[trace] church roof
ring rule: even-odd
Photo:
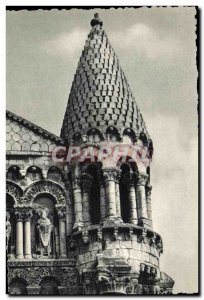
[[[104,135],[108,127],[112,126],[116,128],[120,135],[126,129],[130,129],[134,131],[135,135],[145,134],[147,139],[151,139],[146,129],[144,121],[131,90],[126,77],[120,65],[120,63],[111,45],[105,32],[102,27],[102,22],[96,13],[91,23],[92,28],[87,39],[79,61],[70,92],[67,106],[61,131],[61,137],[68,141],[72,140],[75,133],[85,134],[92,128],[96,128]]]
[[[64,143],[63,139],[34,124],[27,120],[7,110],[6,112],[7,126],[7,150],[13,150],[12,146],[14,141],[16,146],[17,144],[19,150],[23,150],[22,146],[23,147],[27,150],[31,147],[32,149],[32,142],[33,142],[33,146],[38,141],[42,141],[36,138],[36,136],[37,136],[43,140],[44,142],[49,141],[48,146],[52,144],[60,145],[64,144]],[[33,136],[35,138],[34,141],[32,141]],[[23,146],[27,146],[27,148],[25,147]],[[28,146],[29,143],[29,148]]]

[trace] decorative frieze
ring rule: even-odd
[[[37,181],[32,184],[26,189],[22,198],[21,199],[20,204],[31,203],[32,203],[33,199],[34,199],[39,195],[43,193],[47,193],[50,194],[55,197],[57,204],[65,205],[66,203],[67,193],[65,189],[60,185],[59,184],[52,181]]]

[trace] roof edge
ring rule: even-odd
[[[35,133],[44,137],[51,140],[52,141],[57,142],[55,143],[65,144],[65,140],[52,133],[33,123],[24,118],[19,116],[12,112],[8,110],[6,110],[6,117],[12,120],[17,122],[17,123],[21,124],[30,130],[31,130]]]

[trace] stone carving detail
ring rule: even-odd
[[[140,265],[140,275],[138,281],[140,283],[144,285],[159,285],[160,279],[160,273],[158,269],[149,265],[142,263]]]
[[[137,185],[140,185],[145,186],[146,184],[148,179],[148,175],[143,173],[139,173],[138,171],[137,178]]]
[[[76,249],[77,245],[77,244],[76,240],[71,237],[71,238],[68,239],[68,245],[70,249],[70,250],[74,251]]]
[[[109,180],[113,181],[118,182],[120,177],[120,170],[119,170],[115,168],[107,168],[109,169],[103,168],[103,175],[104,181],[111,181]]]
[[[97,233],[97,241],[100,242],[102,241],[103,236],[102,229],[100,228],[98,228]]]
[[[20,204],[21,202],[21,200],[23,193],[22,189],[15,183],[13,182],[7,181],[6,188],[6,193],[13,197],[15,202]]]
[[[98,264],[97,269],[97,280],[96,280],[99,291],[100,294],[115,293],[122,294],[126,294],[127,284],[129,283],[130,279],[130,274],[131,266],[128,265],[123,258],[111,258],[103,257],[103,254],[98,254],[97,257]]]
[[[40,283],[44,277],[48,276],[52,276],[56,278],[60,282],[61,286],[69,287],[72,291],[71,293],[77,294],[79,286],[79,276],[78,271],[74,268],[76,267],[52,267],[46,266],[44,267],[36,267],[12,268],[8,268],[8,284],[10,284],[13,278],[17,278],[24,279],[30,287],[36,287],[40,285]]]
[[[89,240],[88,230],[84,229],[82,232],[82,239],[85,244],[86,244],[90,241]]]
[[[72,187],[73,189],[77,189],[81,188],[81,180],[77,178],[76,178],[72,180]]]
[[[143,228],[141,233],[142,234],[138,236],[138,242],[147,243],[148,243],[147,235],[147,231],[146,228]]]
[[[44,255],[49,256],[51,251],[51,247],[50,242],[51,232],[53,228],[53,226],[49,218],[47,217],[48,213],[49,210],[44,208],[45,209],[40,209],[39,208],[38,213],[40,217],[37,222],[38,241],[38,250],[40,253],[41,257],[46,256]]]
[[[118,239],[118,227],[115,227],[114,230],[113,235],[113,239],[116,240]]]
[[[30,221],[32,216],[32,208],[30,206],[26,205],[20,205],[15,207],[15,212],[16,220],[19,221]]]
[[[157,250],[159,254],[159,255],[163,253],[163,243],[161,238],[160,236],[157,240],[156,245]]]
[[[45,193],[45,192],[50,194],[54,196],[58,204],[66,205],[66,199],[67,197],[66,192],[63,187],[62,188],[59,184],[49,181],[38,181],[29,186],[26,190],[21,200],[21,203],[30,203],[38,194]]]
[[[151,185],[147,185],[146,187],[146,191],[147,199],[149,199],[149,201],[151,196],[152,186]]]
[[[95,277],[96,279],[96,274],[95,270],[84,269],[82,273],[83,285],[83,294],[86,295],[91,295],[96,294],[96,284]]]
[[[62,205],[60,205],[56,204],[55,207],[56,207],[59,219],[60,219],[65,222],[66,214],[66,206]]]

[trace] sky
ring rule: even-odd
[[[103,26],[118,57],[145,121],[146,125],[154,144],[154,153],[151,171],[153,223],[154,230],[163,236],[164,252],[161,257],[160,263],[161,269],[175,280],[174,293],[193,293],[198,291],[198,134],[197,95],[196,36],[196,31],[195,7],[154,7],[150,8],[142,7],[141,8],[95,9],[88,10],[74,9],[70,10],[32,11],[7,11],[6,24],[6,45],[7,109],[23,117],[53,133],[59,136],[71,85],[80,56],[90,29],[90,22],[95,12],[99,12],[100,17],[103,21]]]

